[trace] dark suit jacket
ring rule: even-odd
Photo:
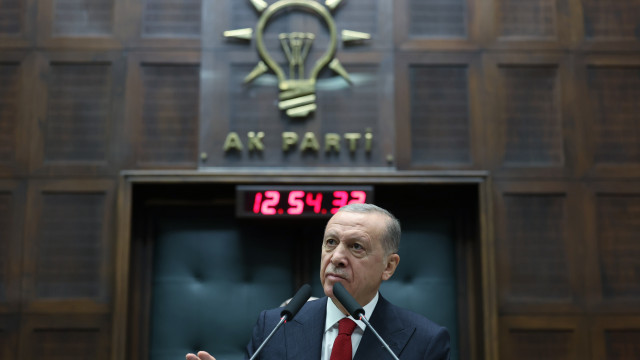
[[[380,296],[372,316],[368,320],[372,326],[401,360],[448,360],[450,351],[449,336],[447,329],[436,324],[422,316],[392,304]],[[285,323],[273,336],[256,359],[265,360],[320,360],[326,313],[327,297],[306,303],[292,321]],[[280,320],[281,309],[262,311],[253,330],[253,336],[247,348],[248,360]],[[368,327],[364,333],[353,360],[380,360],[393,359]]]

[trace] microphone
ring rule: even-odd
[[[358,302],[357,302],[340,282],[336,282],[333,287],[333,293],[335,296],[348,312],[350,314],[356,319],[360,319],[361,316],[364,316],[365,312]]]
[[[340,282],[336,282],[333,286],[333,294],[353,318],[363,321],[367,327],[371,329],[374,334],[395,360],[399,360],[397,356],[393,352],[387,344],[371,325],[364,315],[365,311],[364,310],[353,297],[344,287]]]
[[[304,284],[298,291],[291,300],[285,307],[281,312],[281,318],[279,322],[264,341],[262,343],[250,359],[250,360],[254,360],[259,353],[262,349],[269,341],[276,331],[287,321],[293,319],[294,317],[311,296],[311,288],[309,284]]]
[[[284,308],[281,313],[281,317],[286,317],[285,322],[292,319],[311,296],[311,288],[309,284],[304,284],[298,291],[291,300]]]

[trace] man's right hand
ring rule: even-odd
[[[195,354],[189,353],[186,356],[186,360],[216,360],[215,358],[208,353],[204,351],[200,351],[197,353],[197,357]]]

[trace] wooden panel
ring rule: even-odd
[[[395,42],[402,50],[433,49],[468,49],[477,48],[480,38],[478,24],[479,18],[477,8],[481,5],[474,1],[462,0],[443,1],[439,0],[395,0],[394,5],[394,22]]]
[[[504,166],[546,166],[556,167],[563,166],[564,162],[562,127],[559,111],[559,84],[557,76],[557,68],[552,66],[545,67],[517,66],[502,66],[499,70],[503,79],[503,87],[506,96],[502,102],[505,106],[502,110],[504,115],[506,139],[504,159]]]
[[[592,173],[607,176],[630,176],[640,174],[640,135],[637,131],[640,126],[640,105],[637,100],[640,96],[640,64],[634,65],[613,64],[609,66],[597,64],[593,64],[586,69],[588,96],[586,102],[588,110],[587,117],[590,132],[588,137],[590,150],[593,154]]]
[[[13,237],[12,233],[13,233],[12,225],[13,221],[13,199],[10,193],[0,191],[0,303],[6,303],[8,299],[7,293],[10,275],[9,263],[11,254],[10,248],[12,244]]]
[[[483,160],[481,118],[479,110],[478,58],[472,55],[432,54],[408,53],[396,58],[396,115],[398,164],[399,168],[472,168],[481,166]]]
[[[111,49],[120,48],[122,33],[125,29],[123,25],[122,6],[123,0],[58,0],[56,1],[38,1],[37,14],[38,30],[36,36],[38,45],[51,48],[98,49]]]
[[[572,96],[569,92],[568,84],[571,80],[567,71],[569,58],[552,55],[530,57],[517,54],[485,57],[485,69],[488,82],[497,85],[487,94],[489,103],[487,109],[494,121],[492,126],[487,128],[492,167],[497,177],[567,177],[577,172],[576,147],[578,134],[574,127],[572,109],[569,105]]]
[[[23,233],[25,192],[23,183],[17,181],[7,180],[0,180],[0,314],[17,312],[19,310],[21,297],[21,273],[20,271],[22,251],[22,237]]]
[[[5,359],[18,359],[19,323],[17,315],[0,315],[0,358]]]
[[[110,108],[110,70],[108,64],[92,63],[52,63],[50,69],[51,78],[48,89],[48,104],[45,130],[44,135],[44,164],[59,162],[106,162],[108,140],[107,133]]]
[[[635,315],[631,316],[604,316],[595,318],[591,327],[591,339],[592,359],[630,360],[640,358],[640,318]]]
[[[569,274],[568,267],[566,263],[567,253],[564,244],[566,227],[565,200],[563,195],[544,195],[504,194],[505,212],[510,215],[507,220],[506,239],[506,245],[509,256],[507,260],[511,266],[507,269],[509,280],[507,285],[509,292],[506,301],[519,299],[536,298],[566,299],[570,297]]]
[[[110,268],[111,241],[114,198],[114,186],[111,181],[86,180],[82,181],[64,181],[56,182],[34,181],[29,184],[29,190],[27,238],[24,264],[26,276],[28,280],[25,284],[25,300],[32,311],[53,311],[63,309],[67,311],[103,311],[106,307],[109,296]],[[74,307],[73,304],[83,304]]]
[[[579,319],[562,317],[554,318],[546,317],[542,318],[520,317],[508,317],[502,319],[500,323],[500,359],[529,359],[533,360],[546,359],[578,360],[585,358],[586,333],[581,327],[582,323]]]
[[[14,37],[22,34],[24,26],[24,18],[23,14],[26,6],[26,0],[5,0],[0,8],[0,37]]]
[[[115,118],[119,111],[115,109],[116,101],[122,96],[120,92],[123,61],[115,53],[69,53],[53,54],[39,59],[39,70],[46,75],[38,77],[34,96],[42,97],[34,109],[32,141],[33,145],[30,165],[32,173],[47,174],[80,174],[103,175],[112,173],[114,164],[114,137]]]
[[[640,224],[638,220],[640,212],[640,184],[636,181],[627,182],[615,181],[590,183],[584,201],[584,223],[585,243],[588,247],[587,268],[588,298],[590,308],[595,313],[625,313],[638,311],[638,301],[640,297],[639,275],[637,270],[639,265],[640,251],[637,240],[640,236]]]
[[[114,0],[58,0],[53,2],[53,11],[52,34],[56,37],[73,37],[96,36],[106,36],[112,33],[114,13]]]
[[[572,24],[578,11],[575,7],[577,1],[571,0],[499,0],[494,2],[492,9],[487,9],[482,25],[482,31],[487,31],[491,38],[489,44],[492,48],[501,49],[553,49],[568,48],[572,39],[571,34],[573,30]]]
[[[158,166],[163,167],[194,167],[197,162],[197,143],[199,104],[199,66],[194,64],[160,63],[141,63],[140,67],[141,85],[143,93],[142,99],[137,148],[137,164],[142,167]]]
[[[201,0],[143,0],[142,37],[181,38],[199,38],[201,31]]]
[[[497,244],[496,242],[500,310],[504,313],[541,312],[570,312],[579,310],[580,283],[578,272],[580,255],[584,250],[576,244],[575,224],[577,218],[575,214],[579,208],[576,191],[561,183],[498,183],[498,198],[496,202]]]
[[[88,315],[84,316],[74,315],[58,315],[54,316],[30,316],[23,322],[20,347],[20,359],[28,359],[42,357],[54,360],[81,360],[88,359],[105,360],[109,358],[110,352],[108,347],[109,335],[109,325],[105,316]]]
[[[507,358],[528,359],[571,359],[570,354],[576,350],[571,347],[572,338],[575,336],[571,330],[545,330],[513,329],[503,341],[511,342],[511,351],[509,355],[502,355]]]
[[[636,0],[607,1],[589,0],[570,0],[576,3],[571,7],[575,9],[573,17],[573,37],[578,48],[582,50],[595,51],[636,52],[640,50],[640,42],[638,42],[638,30],[637,26],[640,21],[640,1]]]
[[[0,176],[26,176],[28,166],[28,153],[31,140],[28,136],[29,118],[29,112],[36,100],[31,91],[30,81],[33,77],[34,62],[33,57],[24,51],[0,51],[0,172]]]
[[[589,0],[582,0],[585,25],[585,36],[588,38],[598,38],[603,41],[607,41],[613,39],[627,39],[633,41],[637,41],[638,24],[640,21],[640,1],[636,0],[619,0],[611,2],[607,1]]]
[[[555,5],[557,1],[553,0],[498,0],[500,19],[500,26],[499,37],[509,37],[548,38],[554,38],[557,32],[556,10]]]
[[[640,358],[640,328],[633,330],[609,330],[605,331],[606,354],[607,359],[618,360],[626,359],[631,360]]]
[[[254,54],[234,53],[209,59],[203,62],[216,76],[204,79],[202,97],[216,101],[203,103],[200,137],[201,153],[206,153],[208,157],[202,166],[337,166],[341,167],[356,166],[385,166],[389,155],[393,162],[393,123],[387,120],[392,117],[392,79],[384,76],[391,68],[390,58],[377,53],[342,54],[340,60],[344,67],[350,74],[353,84],[328,71],[320,75],[316,85],[317,110],[305,118],[297,119],[288,117],[278,109],[278,85],[274,75],[264,75],[250,84],[243,84],[243,79],[255,65],[257,58]],[[264,132],[264,151],[250,151],[248,145],[248,131]],[[243,143],[242,151],[235,150],[224,153],[223,145],[229,132],[236,132]],[[325,151],[325,136],[328,132],[339,134],[340,151]],[[300,150],[306,132],[311,132],[318,142],[319,151]],[[283,150],[282,133],[289,131],[298,134],[297,144],[287,151]],[[353,153],[344,135],[348,133],[356,133],[360,136]],[[372,133],[371,151],[367,152],[364,141],[368,129]]]
[[[0,94],[0,166],[12,166],[16,159],[18,131],[18,127],[20,116],[21,85],[20,70],[20,62],[0,62]]]
[[[464,165],[471,163],[470,152],[469,96],[468,71],[467,66],[435,66],[413,65],[409,70],[411,101],[411,153],[412,165],[434,165],[439,164]]]
[[[89,194],[45,193],[42,197],[41,219],[39,234],[35,244],[39,250],[36,259],[35,284],[35,295],[37,299],[58,298],[95,298],[100,296],[100,260],[101,254],[104,250],[101,245],[101,236],[104,226],[101,222],[104,216],[103,211],[105,204],[105,194]]]
[[[598,244],[602,276],[602,295],[606,298],[632,298],[640,300],[640,257],[640,212],[640,194],[631,195],[627,194],[597,194],[596,211]]]
[[[33,352],[36,354],[46,354],[47,359],[58,359],[62,360],[73,359],[91,359],[106,358],[106,355],[100,353],[98,346],[100,335],[98,329],[35,329],[32,336],[34,347]]]
[[[409,36],[416,37],[445,38],[463,38],[467,35],[466,12],[466,2],[463,0],[445,1],[433,0],[428,1],[412,0],[408,0],[409,18]]]
[[[129,54],[127,67],[125,120],[122,129],[119,147],[123,162],[122,166],[126,168],[193,168],[197,166],[197,141],[200,98],[199,67],[200,53],[185,52],[175,53],[136,53]]]
[[[4,0],[0,8],[0,48],[24,48],[30,45],[33,34],[33,17],[30,16],[34,8],[35,0]]]

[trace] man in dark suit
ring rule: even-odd
[[[355,321],[333,295],[333,285],[339,281],[363,308],[371,324],[400,359],[447,360],[450,352],[448,330],[419,315],[391,304],[377,292],[382,282],[391,278],[400,260],[398,252],[400,237],[400,226],[398,220],[386,210],[371,204],[352,204],[341,208],[329,221],[325,229],[322,248],[320,276],[326,297],[305,304],[295,318],[279,329],[257,357],[263,360],[273,359],[328,360],[343,359],[339,352],[350,353],[350,358],[356,360],[375,360],[392,359],[371,331],[360,321]],[[253,336],[247,347],[248,356],[252,355],[280,320],[280,310],[275,309],[261,312],[253,332]],[[210,355],[202,350],[198,355],[187,354],[186,360],[216,360]]]

